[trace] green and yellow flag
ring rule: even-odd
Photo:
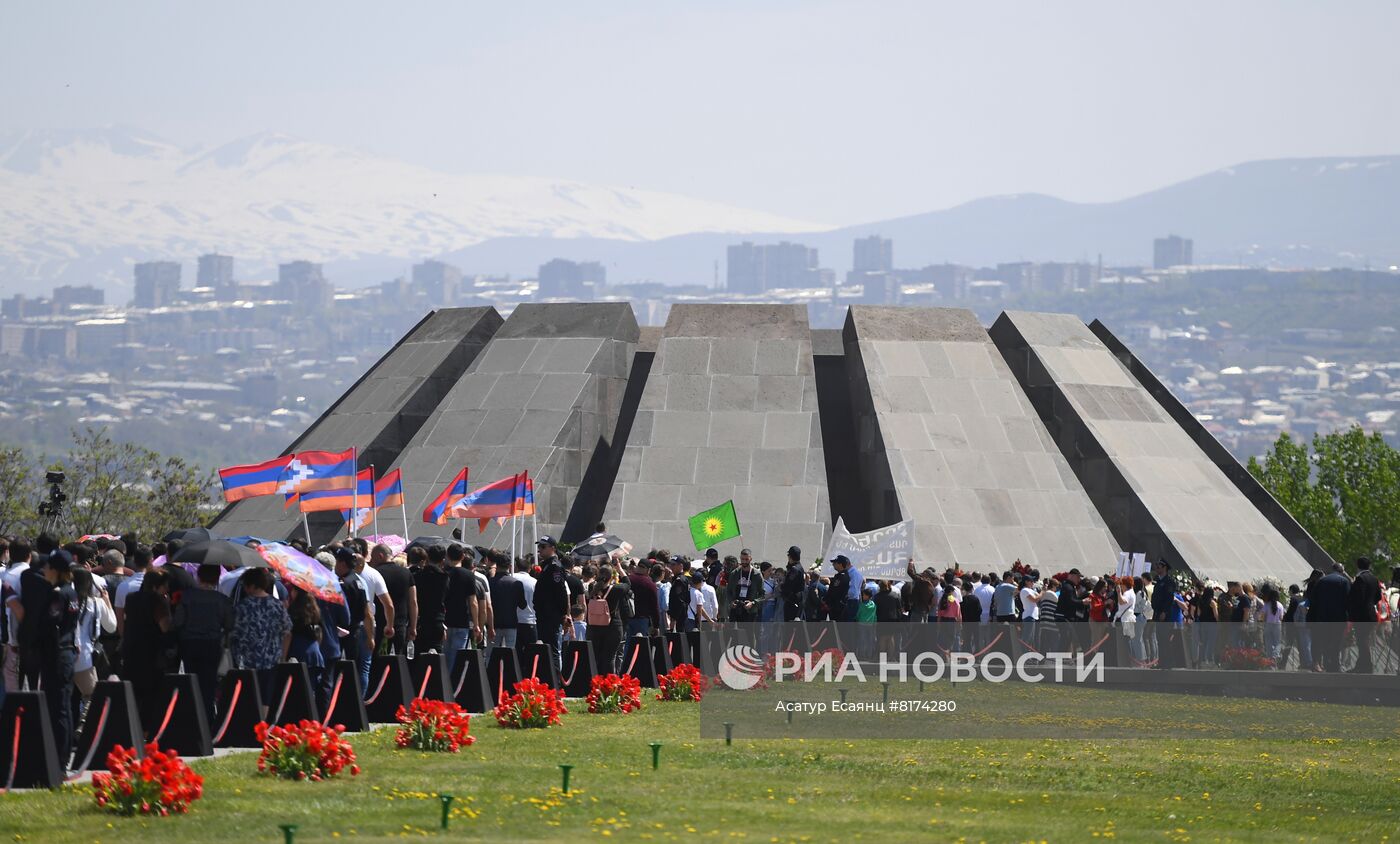
[[[689,518],[690,531],[697,551],[703,551],[723,541],[741,535],[732,500]]]

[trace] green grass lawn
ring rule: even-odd
[[[194,763],[206,778],[204,797],[187,816],[149,819],[121,817],[95,809],[89,786],[0,796],[0,842],[281,841],[280,823],[298,824],[297,842],[417,837],[504,841],[584,840],[865,841],[1075,841],[1109,838],[1127,841],[1383,841],[1400,839],[1400,748],[1394,740],[1300,740],[1284,735],[1262,739],[1045,740],[1011,722],[996,740],[739,740],[732,745],[698,738],[698,705],[652,702],[628,716],[590,716],[579,701],[561,726],[544,731],[506,731],[488,717],[473,717],[476,744],[456,755],[395,750],[391,728],[353,737],[364,773],[318,784],[256,777],[253,753]],[[438,829],[439,791],[456,796],[448,832]],[[560,762],[575,764],[571,795],[560,794]],[[649,741],[664,741],[660,771],[651,770]],[[1394,719],[1389,710],[1374,710],[1375,718]]]

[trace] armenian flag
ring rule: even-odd
[[[447,511],[451,502],[466,495],[468,488],[468,469],[464,467],[423,512],[422,517],[425,523],[440,525],[446,525],[448,516]]]
[[[357,487],[346,489],[315,490],[299,494],[298,505],[301,513],[340,510],[349,510],[359,502],[371,503],[374,499],[374,488],[373,471],[372,467],[359,472],[357,476]]]
[[[282,494],[332,490],[354,490],[357,475],[355,448],[338,453],[321,451],[300,452],[294,455],[282,471],[276,491]]]
[[[276,493],[284,472],[293,459],[293,455],[285,455],[262,463],[256,464],[223,468],[218,470],[225,500],[231,503],[247,498]]]
[[[376,511],[386,507],[403,507],[403,494],[401,470],[397,469],[384,476],[374,483],[373,502],[371,506],[361,507],[356,512],[352,527],[354,531],[374,521]],[[342,517],[347,521],[351,521],[351,514],[349,510],[342,510]],[[367,498],[364,503],[368,503]]]
[[[524,480],[523,486],[516,486],[516,498],[513,504],[514,511],[513,516],[529,516],[535,514],[533,479],[529,478],[527,473],[522,473]],[[478,519],[479,531],[484,531],[491,520],[491,517],[483,517]],[[503,516],[497,516],[497,521],[503,524],[507,518]]]

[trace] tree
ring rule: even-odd
[[[20,447],[0,448],[0,534],[11,534],[33,525],[35,518],[35,494],[32,481],[30,457]]]
[[[167,458],[154,451],[129,443],[115,443],[104,429],[89,428],[72,431],[73,444],[65,458],[50,467],[66,473],[67,510],[62,531],[75,535],[136,531],[144,538],[162,535],[172,529],[201,525],[210,513],[212,476],[178,458]]]
[[[1383,576],[1400,547],[1400,453],[1377,434],[1367,434],[1358,426],[1346,430],[1313,437],[1311,455],[1307,445],[1283,433],[1261,461],[1251,457],[1248,469],[1335,560],[1353,567],[1357,556],[1371,557],[1379,575]]]

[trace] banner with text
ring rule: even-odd
[[[913,520],[907,520],[866,532],[853,534],[845,527],[843,519],[839,517],[821,566],[822,575],[830,575],[835,573],[829,561],[837,555],[846,555],[865,578],[901,580],[907,578],[907,566],[912,557],[914,530]]]

